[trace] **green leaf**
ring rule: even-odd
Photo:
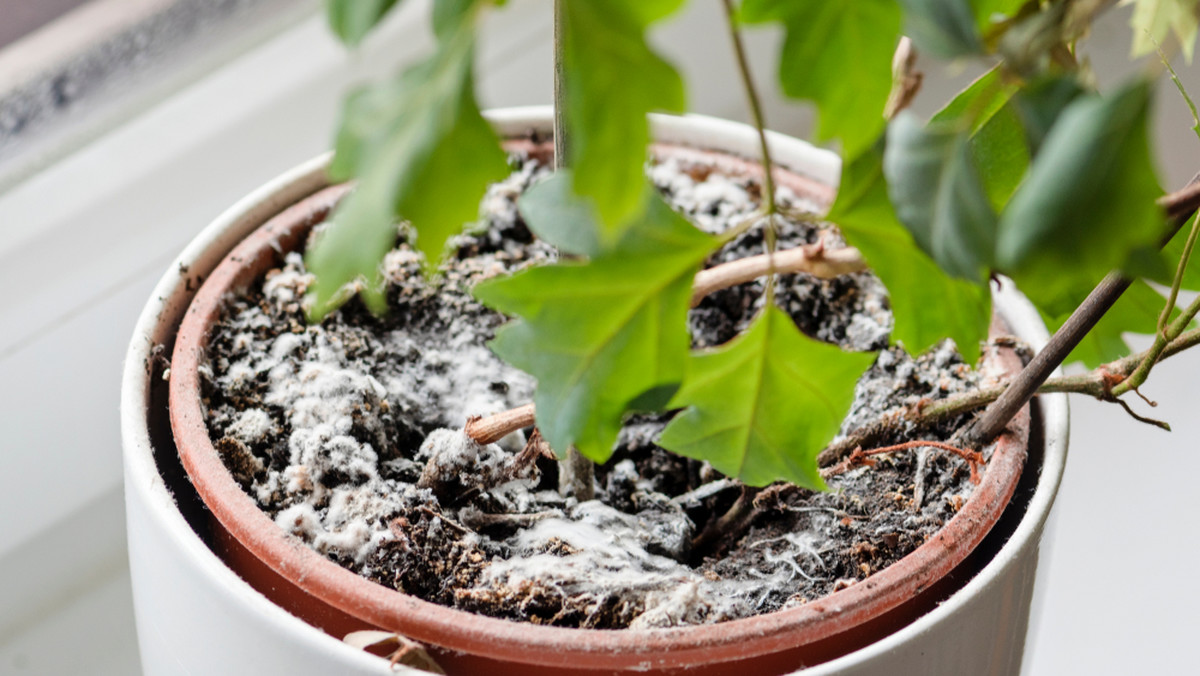
[[[969,147],[973,163],[978,170],[981,182],[993,208],[998,211],[1005,206],[1022,180],[1030,162],[1030,153],[1024,141],[1024,130],[1013,105],[1014,96],[1020,88],[1003,80],[999,68],[993,68],[975,81],[932,118],[933,123],[970,125]]]
[[[518,200],[518,209],[533,234],[564,252],[575,255],[598,256],[605,250],[600,241],[600,229],[593,225],[600,222],[595,205],[588,198],[575,195],[572,188],[573,179],[569,170],[561,170],[526,191]]]
[[[1069,105],[1086,92],[1074,77],[1066,76],[1051,76],[1030,83],[1015,97],[1016,104],[1030,147],[1037,151],[1061,114]]]
[[[1066,296],[1075,288],[1092,285],[1106,273],[1125,264],[1133,250],[1158,244],[1165,228],[1165,219],[1155,201],[1162,194],[1150,154],[1146,130],[1151,87],[1140,81],[1107,98],[1083,95],[1068,106],[1047,136],[1026,178],[1001,218],[997,241],[997,262],[1024,289],[1036,284],[1046,296]]]
[[[1153,53],[1157,47],[1165,42],[1169,32],[1174,33],[1188,62],[1192,61],[1199,24],[1200,8],[1199,0],[1122,0],[1121,5],[1135,5],[1130,23],[1133,33],[1132,55],[1134,58]]]
[[[708,461],[718,470],[749,485],[762,486],[783,479],[814,490],[825,490],[815,457],[837,431],[851,404],[856,381],[875,359],[874,353],[851,353],[804,336],[784,311],[770,305],[743,334],[721,347],[699,353],[688,362],[687,378],[671,405],[688,407],[671,421],[659,439],[660,446],[684,456]]]
[[[333,32],[348,46],[357,46],[369,31],[378,24],[382,19],[401,0],[326,0],[327,19]]]
[[[474,290],[475,296],[493,309],[522,318],[501,328],[491,346],[495,354],[539,379],[535,399],[539,430],[560,456],[573,444],[586,457],[600,463],[610,456],[624,415],[631,410],[664,405],[682,380],[690,342],[686,321],[694,275],[719,241],[693,227],[643,183],[645,207],[618,244],[586,262],[570,261],[530,269],[508,278],[481,283]],[[580,221],[576,226],[600,231],[600,224]],[[548,229],[540,224],[530,224],[535,231]]]
[[[978,28],[975,14],[970,3],[959,0],[899,0],[904,9],[905,34],[911,37],[918,50],[943,59],[950,59],[982,53],[983,47],[977,32]]]
[[[987,286],[951,277],[940,269],[932,259],[917,246],[912,236],[897,219],[888,197],[882,169],[882,152],[878,147],[844,165],[837,198],[827,218],[837,224],[848,243],[858,248],[887,289],[895,323],[892,339],[901,343],[910,353],[919,354],[946,337],[951,337],[966,360],[972,364],[979,356],[981,342],[985,339],[990,318],[990,294]]]
[[[891,198],[900,220],[910,231],[919,245],[948,273],[975,282],[983,280],[991,263],[995,239],[996,217],[971,155],[968,131],[955,124],[932,124],[925,126],[911,113],[904,111],[894,119],[889,128],[883,166]]]
[[[1015,17],[1020,9],[1029,0],[972,0],[971,4],[978,28],[983,32],[999,19]]]
[[[608,244],[615,243],[643,203],[644,167],[649,136],[647,113],[654,111],[682,112],[686,106],[683,82],[674,68],[649,48],[645,37],[646,25],[679,7],[680,0],[656,0],[644,3],[637,0],[561,0],[563,15],[564,72],[566,84],[566,120],[569,133],[568,162],[574,168],[574,191],[595,201],[603,227],[600,240]]]
[[[311,294],[310,316],[316,320],[333,310],[344,297],[343,286],[356,280],[365,280],[364,299],[376,313],[384,309],[378,265],[395,241],[397,220],[407,220],[417,229],[417,246],[432,267],[443,253],[446,240],[478,217],[478,206],[489,184],[508,175],[507,161],[494,132],[482,116],[474,99],[472,69],[472,25],[466,21],[443,43],[433,57],[404,72],[398,81],[360,92],[348,100],[330,174],[340,180],[359,175],[359,185],[332,216],[330,226],[309,250],[305,262],[317,278]]]
[[[817,138],[822,141],[834,138],[841,139],[843,156],[855,157],[874,143],[885,126],[883,114],[892,85],[891,59],[900,35],[901,15],[898,5],[892,0],[815,1],[795,2],[784,0],[746,0],[741,7],[741,18],[748,23],[781,22],[787,30],[779,62],[779,79],[786,96],[813,101],[818,109]]]

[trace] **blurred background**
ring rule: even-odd
[[[387,74],[428,49],[427,0],[409,0],[358,52],[348,53],[328,35],[318,0],[0,0],[0,289],[0,438],[0,674],[139,673],[124,539],[118,406],[120,364],[137,315],[159,276],[186,242],[225,208],[266,180],[330,147],[341,96],[352,84]],[[1025,668],[1026,674],[1194,673],[1194,638],[1200,634],[1200,583],[1191,569],[1200,554],[1196,477],[1200,475],[1200,395],[1191,384],[1200,372],[1200,354],[1184,354],[1158,370],[1142,391],[1160,404],[1152,413],[1175,427],[1170,434],[1134,422],[1116,407],[1073,399],[1071,454],[1043,555]],[[512,0],[488,19],[479,60],[481,97],[486,107],[551,102],[550,3]],[[747,116],[716,0],[692,0],[687,11],[655,34],[661,49],[684,71],[694,111],[745,121]],[[1166,80],[1158,94],[1156,138],[1164,187],[1179,188],[1200,168],[1200,150],[1186,106]],[[772,86],[779,34],[753,29],[748,37],[771,128],[805,137],[812,117],[805,108],[782,101]],[[1109,11],[1086,46],[1102,82],[1114,83],[1148,64],[1129,62],[1128,8]],[[927,85],[915,106],[932,111],[974,72],[925,63]],[[1200,95],[1200,68],[1176,60],[1181,77],[1194,95]]]

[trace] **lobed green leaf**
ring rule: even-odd
[[[632,410],[651,410],[663,407],[682,380],[690,342],[686,320],[694,275],[719,241],[697,230],[643,183],[644,208],[617,245],[601,251],[587,261],[567,261],[524,271],[508,278],[478,284],[474,295],[491,308],[521,318],[501,328],[491,345],[495,354],[537,378],[537,424],[544,437],[561,457],[572,445],[593,461],[602,462],[610,456],[624,416]],[[536,222],[556,212],[538,203],[561,198],[561,189],[550,188],[530,194],[522,206],[539,205],[524,214],[534,232],[548,232],[560,227]],[[601,232],[601,224],[585,220],[572,226]]]
[[[813,101],[818,109],[817,139],[822,141],[837,138],[841,140],[843,157],[855,157],[873,144],[886,124],[883,114],[892,85],[891,57],[900,36],[901,12],[894,0],[801,1],[777,0],[746,0],[741,7],[741,20],[751,23],[780,22],[786,28],[786,38],[780,55],[778,76],[784,92],[789,97]]]
[[[658,444],[680,455],[708,461],[718,470],[756,487],[783,479],[814,490],[825,490],[815,459],[822,448],[835,435],[850,406],[856,381],[875,359],[874,353],[851,353],[804,336],[785,312],[769,305],[743,334],[724,346],[697,354],[689,360],[686,380],[671,405],[687,408],[673,419],[661,436]]]

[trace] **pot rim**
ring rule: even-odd
[[[495,634],[481,636],[476,629],[465,629],[461,626],[465,617],[475,618],[500,631],[501,640],[520,639],[526,651],[538,645],[554,645],[561,654],[560,639],[566,640],[571,649],[557,663],[567,663],[571,658],[586,655],[594,662],[595,658],[618,651],[625,658],[612,666],[641,664],[668,643],[677,649],[681,635],[685,637],[684,645],[711,645],[712,634],[722,643],[740,643],[762,641],[783,631],[796,631],[793,611],[810,611],[818,605],[837,605],[840,612],[856,603],[855,594],[845,593],[872,589],[871,582],[888,571],[884,570],[864,582],[800,608],[713,625],[660,630],[609,632],[534,626],[491,618],[485,618],[406,597],[390,605],[398,612],[406,615],[419,610],[449,617],[439,618],[444,626],[435,627],[437,635],[460,634],[473,643],[482,643],[485,648],[492,646],[497,639]],[[251,228],[248,222],[256,217],[261,221],[269,210],[256,203],[265,199],[278,206],[289,202],[302,193],[313,192],[323,184],[319,170],[329,158],[325,156],[310,163],[242,201],[206,230],[180,257],[180,261],[198,260],[212,245],[223,251],[232,236],[222,236],[221,231],[231,227],[240,234]],[[704,145],[722,147],[728,152],[752,154],[756,140],[753,130],[743,125],[697,116],[681,118],[655,116],[655,133],[677,140],[672,128],[685,128],[705,141]],[[138,446],[145,434],[136,429],[137,400],[145,401],[146,375],[141,365],[148,354],[148,344],[139,344],[138,337],[147,335],[160,318],[153,301],[143,314],[126,366],[126,407],[125,434]],[[548,107],[505,110],[492,116],[502,136],[546,125],[548,118]],[[837,157],[791,138],[777,136],[772,139],[772,145],[787,147],[798,155],[814,158],[817,171],[804,172],[827,181],[837,173]],[[306,578],[323,564],[376,590],[384,589],[329,561],[304,545],[292,542],[286,548],[304,552],[319,560],[303,566],[300,571]],[[1043,468],[1038,494],[1029,509],[1037,510],[1040,495],[1046,511],[1053,499],[1053,491],[1045,498],[1041,489],[1049,481],[1055,487],[1061,474],[1061,463],[1053,464],[1061,454],[1048,452],[1046,461],[1050,466]],[[174,295],[182,281],[173,269],[159,284],[160,312],[171,310],[160,300]],[[891,636],[897,636],[939,612],[938,608]],[[254,510],[279,536],[283,532],[254,505]],[[225,472],[228,482],[247,503],[254,504]],[[431,640],[423,631],[400,630],[420,640]],[[1031,529],[1040,530],[1046,514],[1040,513]],[[1047,434],[1048,445],[1065,435],[1054,435],[1048,425]],[[603,635],[607,640],[595,645],[586,635]],[[279,191],[288,192],[289,179],[296,181],[287,198],[280,198]],[[1020,528],[1004,547],[1009,547],[1021,534]],[[791,153],[780,153],[791,160],[783,164],[791,164],[797,161]],[[974,585],[984,576],[982,572],[966,586]],[[389,595],[404,596],[397,592],[387,590]],[[238,220],[239,210],[248,212]],[[860,650],[834,662],[852,657]],[[445,644],[443,639],[430,642]]]

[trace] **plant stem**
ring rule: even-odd
[[[1160,329],[1156,333],[1154,342],[1131,375],[1111,389],[1113,396],[1120,396],[1130,391],[1134,391],[1144,383],[1154,365],[1158,362],[1162,353],[1168,344],[1182,334],[1200,310],[1200,297],[1196,297],[1174,322],[1164,330],[1160,321]],[[1163,312],[1168,315],[1174,305],[1174,301],[1186,261],[1191,251],[1185,250],[1172,291],[1171,300]],[[1200,225],[1200,215],[1198,215],[1189,238],[1189,247],[1196,234],[1196,225]]]
[[[695,276],[693,287],[692,306],[696,306],[705,297],[719,290],[757,279],[773,272],[786,273],[803,272],[822,279],[830,279],[846,274],[866,270],[867,264],[857,249],[846,247],[828,250],[820,243],[796,247],[772,254],[766,254],[734,260],[702,271]]]
[[[568,166],[568,152],[565,105],[566,99],[565,82],[565,48],[564,44],[565,26],[565,10],[563,0],[554,0],[554,25],[553,29],[554,53],[554,77],[553,86],[554,108],[553,130],[554,146],[554,169],[561,170]]]
[[[1200,228],[1200,213],[1194,220],[1185,243],[1184,249],[1181,255],[1166,304],[1159,318],[1157,328],[1158,334],[1165,334],[1171,313],[1176,304],[1183,277],[1190,259]]]
[[[736,11],[732,0],[722,0],[728,28],[753,121],[759,137],[763,176],[762,197],[767,224],[764,233],[764,240],[769,271],[766,283],[766,301],[768,306],[774,302],[775,277],[774,256],[777,244],[777,237],[775,219],[778,212],[775,195],[773,172],[774,165],[770,153],[766,129],[765,119],[736,20]]]
[[[1047,344],[1020,373],[1003,394],[990,404],[981,417],[960,432],[962,445],[973,447],[983,446],[1004,430],[1010,420],[1037,392],[1039,388],[1133,282],[1118,273],[1109,273],[1050,339]]]
[[[566,169],[569,165],[569,136],[566,123],[567,86],[565,75],[565,32],[566,13],[564,0],[554,0],[554,146],[555,150],[554,163],[555,170]],[[567,450],[566,458],[560,464],[560,492],[569,492],[581,502],[594,498],[594,465],[573,446]],[[532,404],[529,412],[533,413]]]
[[[1047,344],[1022,371],[1002,395],[987,408],[979,418],[956,435],[956,440],[965,446],[978,447],[989,442],[1003,431],[1013,416],[1037,393],[1038,389],[1131,284],[1131,280],[1114,271],[1106,276],[1055,333]],[[1156,200],[1173,223],[1162,244],[1167,243],[1200,205],[1200,173],[1185,188]],[[1118,401],[1111,387],[1108,393],[1109,400]],[[1144,369],[1148,374],[1152,362]]]
[[[513,431],[523,429],[535,424],[535,405],[531,403],[487,417],[469,419],[464,428],[464,432],[479,444],[484,445],[497,442]]]

